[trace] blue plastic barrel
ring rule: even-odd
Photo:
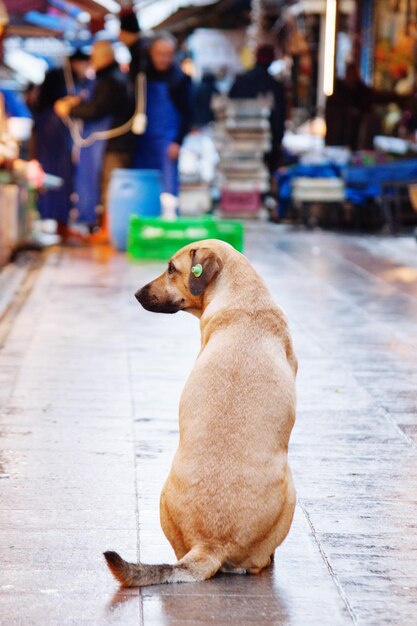
[[[130,216],[135,215],[146,217],[155,217],[161,214],[160,194],[162,190],[161,179],[161,173],[157,170],[119,169],[115,169],[112,173],[108,195],[109,227],[112,243],[119,250],[125,250],[127,245],[127,236]]]

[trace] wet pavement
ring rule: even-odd
[[[292,232],[277,226],[251,226],[245,251],[267,281],[278,303],[287,311],[300,364],[298,381],[299,409],[290,452],[299,501],[291,534],[277,552],[274,567],[256,577],[220,576],[203,583],[119,591],[101,556],[104,549],[117,549],[126,559],[148,562],[175,561],[158,523],[158,497],[177,443],[177,400],[199,348],[198,321],[186,314],[166,316],[147,313],[132,299],[135,290],[162,270],[159,264],[129,266],[123,256],[108,256],[104,251],[66,250],[49,256],[25,305],[20,310],[0,352],[0,625],[117,624],[167,625],[172,624],[275,624],[284,626],[415,625],[417,620],[417,247],[412,240],[345,237],[317,232]]]

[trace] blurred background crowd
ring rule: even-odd
[[[108,239],[109,214],[122,185],[136,181],[134,172],[158,173],[156,188],[162,204],[147,209],[149,215],[199,215],[216,210],[225,215],[266,218],[349,228],[399,228],[416,221],[413,209],[417,175],[417,98],[416,81],[417,3],[412,0],[201,0],[194,2],[174,0],[139,0],[135,2],[107,0],[0,0],[0,193],[3,206],[18,205],[17,230],[26,231],[21,215],[27,207],[50,226],[40,228],[63,242],[99,243]],[[132,176],[114,182],[129,170]]]

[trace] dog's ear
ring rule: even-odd
[[[192,295],[197,296],[201,296],[207,287],[216,276],[218,275],[222,268],[222,261],[213,251],[208,248],[201,248],[196,250],[191,250],[191,266],[189,280],[189,289]]]

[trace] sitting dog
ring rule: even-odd
[[[161,525],[176,554],[178,563],[156,565],[127,563],[116,552],[105,552],[109,569],[124,588],[165,583],[202,581],[214,576],[219,570],[240,573],[258,573],[270,564],[276,548],[288,534],[295,509],[296,495],[287,456],[290,435],[295,419],[295,381],[297,365],[286,317],[273,300],[264,282],[243,255],[226,243],[216,240],[204,240],[184,247],[173,256],[166,271],[135,294],[141,305],[149,311],[164,313],[187,311],[200,318],[201,349],[181,396],[179,411],[180,439],[170,473],[162,491],[160,503]]]

